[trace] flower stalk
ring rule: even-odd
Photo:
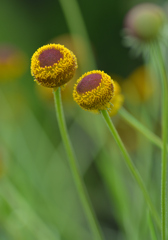
[[[69,163],[74,180],[77,189],[84,209],[94,235],[94,239],[97,240],[102,240],[103,238],[100,228],[93,210],[90,201],[79,171],[77,166],[75,157],[71,144],[70,140],[68,135],[63,112],[61,100],[61,89],[59,88],[53,90],[55,106],[56,108],[56,113],[58,121],[58,123],[62,138],[68,157]]]
[[[153,217],[155,220],[159,228],[161,228],[161,224],[160,219],[157,212],[156,212],[155,208],[152,203],[149,195],[147,191],[143,181],[138,171],[135,166],[131,160],[129,155],[121,139],[112,122],[107,111],[108,110],[102,110],[100,111],[109,129],[113,136],[121,151],[124,157],[125,162],[128,168],[132,174],[134,178],[139,186],[143,194],[149,208]]]
[[[162,158],[161,177],[161,217],[162,229],[161,227],[162,240],[166,240],[166,189],[167,169],[167,139],[168,119],[168,115],[167,111],[168,107],[168,92],[167,75],[163,58],[159,43],[155,43],[153,49],[153,55],[155,60],[161,77],[162,97],[162,145]]]
[[[162,144],[162,140],[147,128],[142,124],[135,118],[125,109],[123,107],[118,111],[120,116],[130,125],[141,133],[149,140],[154,144],[160,148],[162,149],[163,145]],[[167,149],[168,151],[168,147],[167,145]]]

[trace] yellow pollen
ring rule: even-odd
[[[78,66],[76,57],[70,50],[59,44],[48,44],[38,49],[33,55],[31,61],[31,73],[35,80],[40,85],[50,88],[54,88],[59,87],[67,83],[74,75]],[[47,55],[48,53],[48,57],[47,59]]]
[[[114,93],[114,83],[110,76],[106,74],[102,71],[98,70],[94,70],[86,73],[83,75],[77,80],[77,84],[75,84],[73,93],[73,97],[79,106],[86,110],[92,110],[97,111],[101,110],[106,109],[110,106],[110,101],[113,97]],[[98,86],[94,88],[90,88],[93,89],[88,91],[82,91],[82,88],[79,93],[77,90],[78,86],[83,80],[84,79],[88,79],[86,78],[87,76],[90,80],[90,76],[95,74],[95,76],[101,75],[101,80]],[[85,89],[86,90],[86,85],[82,85]],[[95,82],[94,84],[93,82],[93,86],[95,86]],[[92,80],[94,81],[94,77]]]

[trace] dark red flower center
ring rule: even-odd
[[[61,58],[63,58],[63,54],[58,50],[54,49],[46,49],[48,50],[44,50],[39,56],[40,67],[52,66],[54,63],[58,63]]]
[[[91,74],[85,77],[78,83],[77,88],[77,92],[80,94],[85,93],[89,91],[91,91],[96,88],[98,87],[101,82],[102,77],[101,74],[95,73],[93,74]]]

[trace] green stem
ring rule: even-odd
[[[156,61],[160,76],[161,76],[162,96],[162,138],[163,142],[162,155],[162,159],[161,178],[161,213],[162,233],[162,240],[165,240],[166,238],[166,191],[167,167],[167,139],[168,119],[168,113],[167,115],[168,107],[168,92],[167,75],[163,58],[161,50],[159,44],[155,44],[153,49],[155,61]]]
[[[128,153],[123,143],[114,126],[111,120],[107,111],[105,110],[101,110],[101,112],[106,123],[109,129],[118,145],[124,157],[125,162],[127,166],[132,174],[134,178],[138,184],[142,192],[150,210],[159,228],[161,228],[160,218],[159,217],[151,201],[150,197],[148,193],[141,177],[139,174],[139,173],[135,166],[132,162]]]
[[[150,215],[150,212],[148,212],[148,222],[151,236],[152,240],[157,240],[157,238],[153,223]]]
[[[160,148],[162,148],[163,147],[162,142],[162,140],[147,128],[131,115],[126,109],[122,108],[119,111],[120,116],[130,125],[140,132],[154,144]],[[167,149],[168,151],[168,147],[167,145]]]
[[[69,163],[74,180],[75,183],[84,209],[89,222],[94,235],[94,239],[97,240],[102,240],[103,238],[101,231],[90,202],[88,195],[81,177],[77,166],[75,157],[68,134],[66,126],[62,107],[61,98],[61,89],[59,88],[55,91],[53,91],[54,95],[54,99],[56,110],[56,112],[58,123],[60,130],[62,138],[68,157]]]

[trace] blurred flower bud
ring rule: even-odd
[[[158,6],[154,4],[150,3],[144,3],[136,6],[131,9],[127,14],[124,21],[124,27],[125,33],[141,40],[146,41],[152,40],[158,36],[163,27],[165,22],[166,22],[166,18],[163,9]]]

